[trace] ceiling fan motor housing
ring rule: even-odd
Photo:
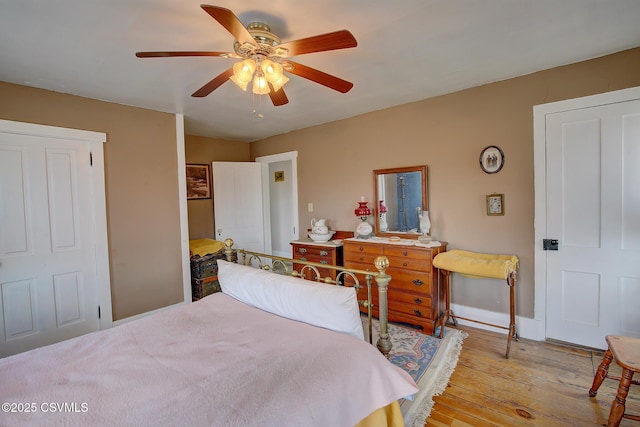
[[[240,56],[244,58],[268,58],[276,61],[287,54],[288,50],[278,47],[282,42],[280,38],[271,32],[270,27],[266,24],[259,22],[254,22],[247,25],[247,29],[257,44],[257,46],[250,43],[241,43],[236,40],[234,43],[234,51]]]

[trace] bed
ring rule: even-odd
[[[370,426],[404,425],[397,400],[417,393],[417,387],[408,374],[388,361],[383,353],[390,350],[381,326],[378,348],[365,341],[355,290],[329,283],[308,281],[275,272],[290,274],[291,260],[233,249],[229,238],[226,248],[227,261],[218,260],[218,277],[223,291],[205,297],[196,302],[169,309],[119,326],[13,356],[0,359],[0,400],[3,404],[0,425],[107,425],[272,426]],[[368,274],[368,281],[385,298],[390,277],[384,273],[385,259],[376,260],[376,272],[348,271],[339,274]],[[318,268],[310,262],[308,268]]]

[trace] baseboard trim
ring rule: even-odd
[[[121,319],[113,322],[113,327],[128,323],[135,320],[146,317],[150,315],[164,311],[168,309],[180,306],[192,302],[183,302],[185,301],[179,303],[164,307],[146,312],[136,315]]]
[[[502,325],[508,328],[509,322],[509,314],[490,311],[462,305],[451,304],[451,308],[454,314],[463,317],[476,320],[487,323]],[[543,322],[534,319],[522,317],[516,315],[516,321],[517,331],[520,337],[531,339],[537,341],[545,341]],[[459,324],[485,330],[488,330],[504,334],[508,333],[507,329],[498,328],[483,324],[458,319]]]

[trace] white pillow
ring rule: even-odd
[[[364,340],[364,335],[355,288],[324,284],[269,272],[256,268],[218,260],[218,279],[223,292],[245,303],[280,316],[354,336]]]

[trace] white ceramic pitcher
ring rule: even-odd
[[[315,234],[328,234],[329,231],[325,219],[321,219],[317,220],[313,217],[311,220],[312,233]]]

